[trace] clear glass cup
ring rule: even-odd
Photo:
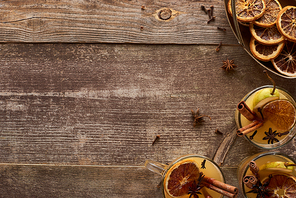
[[[217,164],[213,161],[210,159],[206,157],[194,154],[191,155],[188,155],[182,156],[176,159],[169,164],[168,165],[157,162],[151,160],[147,160],[145,163],[145,167],[151,171],[152,171],[162,176],[161,183],[161,188],[163,193],[163,197],[166,198],[173,198],[167,193],[167,189],[165,189],[165,185],[164,185],[166,181],[168,173],[171,172],[171,168],[174,167],[175,164],[185,162],[189,160],[193,160],[196,164],[201,165],[198,167],[201,173],[202,171],[204,175],[208,177],[213,178],[219,181],[224,183],[225,181],[224,176],[221,170]],[[211,195],[214,198],[220,198],[224,196],[212,190],[208,189],[206,189],[207,193]],[[205,193],[204,194],[202,189],[200,192],[203,193],[198,197],[203,198]],[[184,195],[184,198],[188,198],[190,196],[188,195]]]
[[[258,153],[249,157],[245,158],[240,164],[237,171],[237,175],[239,184],[239,187],[244,197],[249,198],[256,198],[257,194],[258,193],[249,193],[252,189],[248,187],[248,185],[243,181],[250,175],[254,175],[250,169],[250,162],[253,161],[255,162],[259,170],[258,175],[259,173],[260,181],[263,184],[269,176],[270,175],[285,175],[290,176],[295,179],[296,179],[295,175],[295,169],[292,165],[293,170],[287,169],[275,168],[271,168],[271,164],[272,162],[276,162],[279,168],[279,162],[294,164],[296,163],[293,159],[278,152],[261,152],[263,153]],[[266,164],[269,164],[269,168],[267,168]],[[280,189],[278,189],[278,192],[280,192]]]
[[[278,148],[286,144],[290,141],[292,140],[296,133],[295,125],[289,130],[288,134],[277,136],[276,137],[279,142],[274,141],[271,144],[271,140],[268,144],[268,139],[262,140],[266,136],[265,132],[268,132],[271,127],[275,132],[277,130],[272,128],[274,127],[268,122],[265,122],[262,127],[258,128],[256,133],[254,134],[255,131],[251,132],[246,135],[244,135],[245,138],[254,145],[260,148],[265,149],[273,149]],[[267,86],[262,86],[255,89],[248,93],[241,101],[245,101],[248,106],[252,111],[253,107],[253,98],[257,92],[265,88],[273,88],[273,85],[265,85]],[[246,125],[252,122],[248,120],[236,109],[235,114],[235,119],[237,127],[241,128]],[[282,88],[278,87],[276,87],[280,95],[279,99],[284,99],[290,101],[296,108],[296,104],[295,101],[290,93]]]

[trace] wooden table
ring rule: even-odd
[[[0,197],[125,197],[150,198],[163,197],[158,186],[161,177],[145,169],[144,164],[147,159],[166,163],[184,154],[195,153],[216,159],[220,163],[227,183],[238,186],[236,172],[239,162],[246,157],[261,151],[243,138],[238,138],[232,133],[235,129],[234,112],[237,104],[246,93],[255,88],[270,83],[263,72],[263,68],[251,58],[237,41],[229,26],[222,0],[178,1],[107,0],[103,1],[87,0],[32,0],[20,1],[15,0],[0,2],[0,153]],[[286,89],[296,97],[295,79],[286,79],[270,73],[277,85]],[[197,110],[212,117],[194,127],[191,112]],[[295,140],[278,150],[292,157],[295,157]],[[207,8],[214,4],[215,21],[208,23],[209,18],[200,8],[202,4]],[[228,72],[220,68],[226,59],[233,60],[237,67],[232,71]],[[218,53],[215,49],[220,42],[224,43]],[[153,141],[157,135],[161,136],[152,146]],[[220,149],[224,148],[224,156],[219,154]],[[216,27],[226,28],[225,33]],[[224,134],[216,133],[216,128]]]

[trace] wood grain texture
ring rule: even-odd
[[[210,1],[193,0],[172,1],[168,1],[106,0],[95,1],[93,0],[29,0],[23,1],[16,0],[12,1],[1,1],[0,18],[0,42],[14,42],[37,43],[41,42],[86,43],[119,43],[180,44],[218,44],[221,40],[223,43],[238,44],[228,24],[225,13],[223,1],[216,0]],[[214,13],[216,20],[208,24],[209,17],[200,9],[201,5],[208,7],[215,4]],[[172,12],[171,17],[167,20],[163,20],[159,18],[159,13],[164,8],[169,8]],[[227,28],[226,32],[217,30],[217,26]],[[145,9],[141,9],[143,5]]]
[[[157,187],[161,179],[161,177],[149,171],[143,167],[115,167],[77,166],[58,166],[34,165],[0,164],[0,197],[8,197],[15,198],[19,197],[26,198],[36,197],[37,194],[39,198],[56,197],[95,197],[100,198],[104,197],[113,198],[124,198],[128,197],[139,198],[161,198],[162,196],[161,188]],[[222,170],[226,176],[226,181],[232,181],[231,185],[237,185],[237,181],[233,175],[235,175],[236,168],[226,168]]]
[[[216,46],[208,45],[148,45],[114,44],[0,44],[0,164],[0,190],[2,197],[29,197],[49,195],[53,197],[161,197],[161,192],[155,187],[159,182],[159,177],[143,168],[145,160],[150,159],[163,163],[167,163],[184,154],[195,153],[213,158],[221,142],[234,127],[234,111],[239,100],[249,91],[261,85],[270,84],[259,66],[246,53],[241,46],[223,46],[218,54],[215,50]],[[236,169],[242,159],[261,150],[252,146],[243,138],[237,138],[224,159],[223,170],[227,183],[237,186]],[[278,85],[296,95],[295,80],[287,80],[271,74]],[[203,114],[211,116],[211,120],[206,118],[197,127],[193,127],[191,111],[198,109]],[[220,68],[225,59],[233,59],[238,68],[231,72],[226,72]],[[295,156],[295,140],[278,150],[292,157]],[[160,135],[160,139],[152,146],[155,135]],[[215,134],[216,129],[220,130],[223,134]],[[122,181],[127,181],[122,187]]]
[[[147,158],[166,163],[184,154],[197,153],[212,158],[224,136],[214,133],[217,128],[226,135],[234,125],[234,111],[239,100],[249,91],[261,85],[270,83],[256,63],[249,57],[241,47],[224,46],[218,54],[213,46],[161,45],[95,45],[33,44],[27,45],[17,44],[1,45],[0,104],[0,121],[1,125],[0,148],[0,163],[31,163],[121,165],[142,165]],[[252,147],[244,148],[248,143],[239,138],[240,145],[236,145],[233,149],[236,153],[229,160],[227,155],[225,164],[234,166],[237,153],[242,157],[253,151]],[[211,115],[212,121],[204,117],[204,122],[194,128],[192,124],[191,109],[196,110],[198,107],[203,114]],[[295,95],[295,80],[286,80],[272,75],[278,84]],[[224,59],[233,59],[238,68],[232,72],[226,72],[220,68]],[[158,142],[152,146],[152,142],[157,134],[162,135]],[[289,154],[294,155],[294,141],[289,147]]]
[[[259,86],[270,84],[261,67],[251,58],[237,42],[227,22],[224,7],[224,1],[220,0],[145,1],[141,0],[71,0],[15,0],[0,2],[0,165],[0,197],[7,198],[57,197],[162,198],[161,188],[156,188],[160,181],[160,176],[145,169],[144,164],[147,158],[165,164],[183,155],[193,153],[200,154],[215,160],[220,164],[227,183],[238,187],[236,175],[238,165],[245,157],[263,151],[251,145],[243,138],[235,138],[231,135],[235,127],[234,112],[237,104],[246,93]],[[296,97],[295,79],[289,80],[270,74],[279,86],[287,90]],[[296,156],[295,139],[278,150],[292,157]],[[201,4],[209,8],[213,4],[216,21],[207,24],[208,16],[200,9]],[[198,110],[203,114],[209,115],[194,128],[191,110]],[[234,71],[226,72],[221,67],[225,59],[233,59],[237,67]],[[158,15],[163,8],[172,10],[171,17],[167,20],[161,20]],[[219,52],[214,51],[221,40],[223,44]],[[217,26],[226,28],[226,32],[217,30]],[[152,146],[153,141],[157,135],[161,136]],[[222,134],[214,133],[217,128]]]

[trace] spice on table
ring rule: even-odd
[[[217,29],[225,32],[226,30],[226,28],[217,27]]]
[[[203,121],[202,118],[204,117],[208,117],[211,121],[211,117],[207,115],[199,115],[199,110],[198,108],[196,112],[195,112],[192,110],[191,109],[192,116],[194,120],[193,124],[194,128],[196,125],[197,124]]]
[[[140,30],[143,31],[144,27],[142,26],[141,25]]]
[[[213,13],[214,7],[212,4],[210,7],[210,11],[211,17],[213,17]]]
[[[157,188],[160,188],[162,183],[162,182],[161,180],[157,186]]]
[[[213,17],[211,18],[207,21],[207,25],[208,24],[212,21],[214,21],[216,17],[215,16],[211,16]]]
[[[216,52],[219,52],[222,45],[222,42],[220,42],[216,49]]]
[[[210,6],[210,9],[206,9],[204,5],[201,5],[201,8],[205,13],[206,14],[208,15],[209,19],[207,22],[207,24],[208,24],[213,21],[215,20],[216,16],[213,16],[213,12],[214,6],[212,6],[214,5]]]
[[[233,69],[237,67],[234,63],[234,60],[230,60],[228,59],[225,61],[223,61],[223,66],[221,68],[226,70],[227,71],[233,70]]]
[[[141,7],[141,10],[145,10],[145,6],[143,4]]]
[[[152,143],[152,145],[154,145],[156,141],[160,138],[160,135],[157,135]]]
[[[211,13],[211,9],[208,9],[207,12],[209,19],[213,18],[212,17]]]
[[[217,134],[223,135],[223,133],[218,129],[216,129],[215,132]]]
[[[205,6],[202,5],[201,8],[205,13],[205,14],[209,14],[208,13],[206,9]]]

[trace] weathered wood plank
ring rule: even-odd
[[[0,164],[0,197],[6,197],[15,198],[19,197],[26,198],[37,197],[41,198],[46,197],[96,197],[100,198],[104,197],[113,198],[125,197],[142,198],[162,198],[161,188],[156,188],[160,181],[161,177],[149,171],[143,167],[138,166],[132,167],[114,167],[78,166],[62,166],[32,165]],[[236,168],[223,168],[222,170],[224,173],[226,180],[233,185],[237,185],[236,172]]]
[[[184,154],[197,153],[212,158],[224,136],[214,133],[217,128],[226,135],[234,127],[234,111],[239,100],[249,91],[259,86],[270,83],[260,68],[240,46],[223,46],[218,54],[215,50],[216,46],[178,45],[105,45],[81,44],[77,45],[65,44],[2,44],[0,48],[0,68],[0,163],[26,163],[121,165],[142,165],[146,159],[168,162]],[[225,159],[224,166],[236,166],[238,160],[258,151],[242,138],[237,138],[233,147]],[[212,121],[204,117],[204,122],[194,128],[192,124],[191,109],[196,110],[198,107],[203,114],[211,115]],[[296,95],[295,80],[288,80],[272,75],[278,85]],[[233,59],[238,66],[233,72],[226,72],[220,68],[226,58]],[[281,150],[290,155],[295,155],[295,143],[292,142]],[[157,134],[162,135],[153,147],[151,144]]]
[[[111,0],[107,1],[65,0],[28,0],[24,1],[1,1],[0,18],[0,42],[58,42],[77,43],[81,42],[94,43],[145,43],[154,44],[158,43],[193,44],[203,44],[205,43],[216,44],[220,42],[232,44],[237,44],[226,18],[223,1],[216,0],[210,1],[149,1]],[[211,5],[215,5],[214,12],[216,20],[208,24],[209,17],[200,9],[201,5],[205,5],[208,9]],[[168,8],[172,11],[171,18],[167,20],[163,20],[159,18],[159,13],[164,8]],[[227,28],[226,32],[219,31],[216,26]]]
[[[156,187],[161,178],[142,167],[103,167],[81,166],[57,166],[35,165],[0,165],[0,197],[51,197],[161,197],[160,189]]]

